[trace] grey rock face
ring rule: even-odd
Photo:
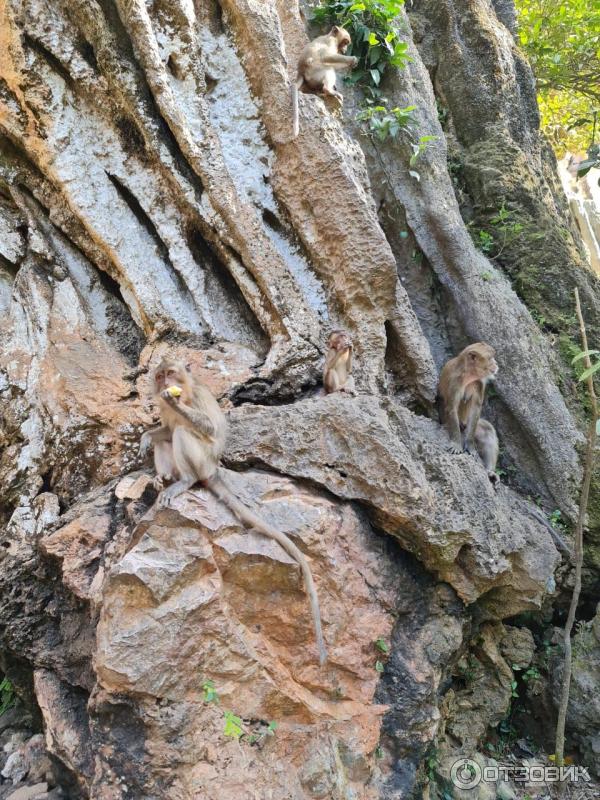
[[[0,595],[0,664],[20,677],[19,690],[33,692],[39,718],[26,739],[44,729],[44,746],[71,777],[64,791],[94,800],[197,798],[239,800],[244,792],[265,798],[395,800],[420,791],[423,759],[448,722],[474,746],[506,706],[507,662],[526,664],[531,643],[526,632],[505,629],[499,620],[538,607],[555,591],[556,548],[519,488],[570,514],[579,473],[577,426],[558,388],[559,361],[525,305],[539,296],[557,313],[566,313],[573,284],[579,285],[593,326],[597,321],[598,284],[582,269],[539,139],[532,76],[514,48],[508,2],[415,0],[403,22],[412,63],[385,88],[393,105],[415,105],[419,132],[437,137],[411,177],[406,142],[374,148],[354,118],[361,97],[347,85],[341,114],[314,95],[301,95],[301,136],[291,141],[290,81],[308,29],[297,9],[281,3],[114,0],[7,0],[0,9]],[[225,477],[240,497],[293,538],[309,559],[318,588],[330,660],[318,669],[307,600],[298,568],[279,547],[243,527],[202,487],[190,491],[169,511],[157,511],[150,477],[137,455],[141,433],[155,421],[149,373],[168,354],[186,362],[219,399],[231,422]],[[498,425],[505,464],[518,478],[494,491],[476,457],[449,455],[447,436],[432,418],[438,371],[444,360],[472,339],[495,345],[502,372],[485,411]],[[451,139],[464,150],[464,168],[472,196],[487,207],[508,190],[560,241],[551,278],[547,249],[527,247],[541,288],[515,294],[520,254],[497,270],[473,245],[463,220],[446,161]],[[494,667],[480,672],[490,700],[468,737],[464,716],[449,717],[448,682],[480,629]],[[326,335],[341,325],[353,335],[358,397],[324,396],[318,390]],[[435,91],[455,120],[447,138],[439,125]],[[22,778],[21,743],[15,740],[7,779]],[[512,160],[519,167],[508,187],[499,166]],[[456,14],[471,24],[462,37],[452,33]],[[58,788],[33,768],[31,781]]]

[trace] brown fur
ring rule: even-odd
[[[487,382],[495,376],[498,369],[493,348],[485,343],[477,343],[468,346],[456,357],[448,361],[441,371],[438,388],[441,422],[445,425],[452,442],[452,452],[459,453],[464,451],[479,454],[487,470],[490,480],[497,481],[495,470],[498,454],[498,442],[496,432],[490,423],[480,418]]]
[[[323,372],[323,382],[326,394],[338,391],[354,394],[354,381],[351,375],[352,369],[353,343],[348,333],[342,330],[336,330],[331,333],[328,340],[328,350],[325,360]]]
[[[336,87],[336,70],[343,70],[352,68],[357,65],[358,61],[355,57],[343,55],[351,41],[351,37],[345,29],[335,25],[326,35],[318,37],[305,46],[299,58],[296,81],[292,85],[293,127],[293,138],[297,138],[299,130],[298,92],[307,90],[327,96],[335,97],[342,106],[343,97]]]

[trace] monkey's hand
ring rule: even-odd
[[[359,60],[358,58],[353,56],[352,59],[353,60],[352,63],[351,68],[356,68],[354,67],[358,66]]]
[[[179,399],[177,396],[173,396],[168,389],[165,389],[161,392],[160,397],[171,406],[177,406]]]
[[[142,459],[146,457],[153,443],[151,434],[147,430],[142,436],[140,440],[139,449],[139,455]]]
[[[461,454],[465,451],[463,451],[463,447],[458,445],[454,443],[452,443],[449,448],[449,453],[456,455]]]

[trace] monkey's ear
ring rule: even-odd
[[[339,28],[337,25],[334,25],[331,30],[330,33],[330,35],[337,35],[340,29]]]

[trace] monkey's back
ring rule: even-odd
[[[331,36],[323,35],[308,43],[303,50],[299,58],[297,71],[298,77],[302,77],[307,85],[313,89],[320,89],[323,81],[323,69],[331,69],[323,66],[322,61],[323,57],[337,51],[336,41]]]
[[[213,425],[215,432],[213,437],[214,441],[214,453],[216,458],[220,458],[225,447],[227,432],[227,420],[217,401],[208,388],[200,383],[196,382],[194,388],[192,399],[192,405],[195,409],[209,417]]]

